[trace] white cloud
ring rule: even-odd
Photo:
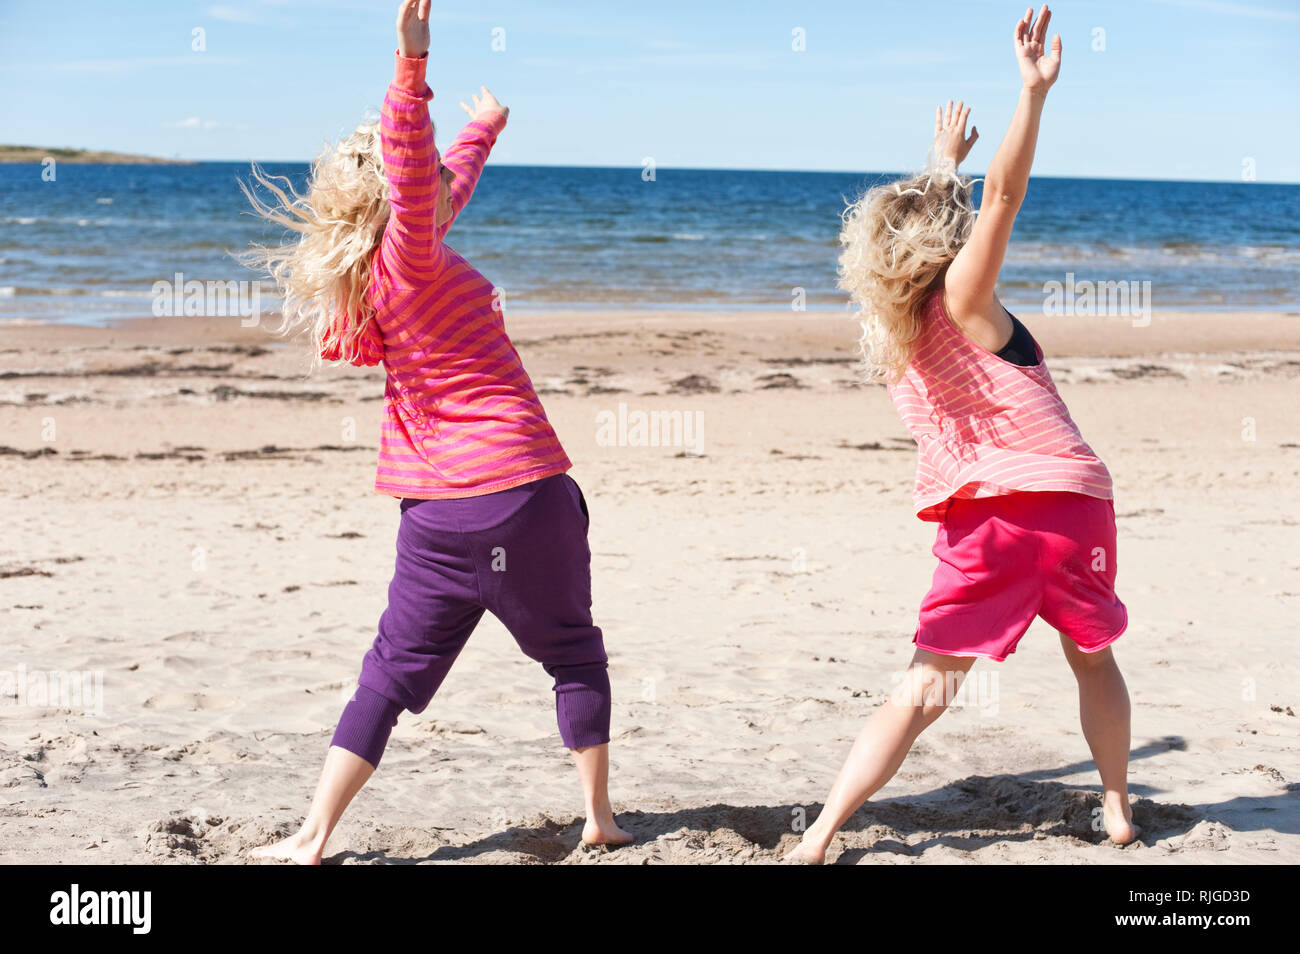
[[[208,15],[214,19],[228,22],[243,23],[259,23],[259,18],[250,11],[226,6],[213,6],[208,9]]]
[[[531,57],[525,57],[520,61],[526,66],[546,68],[568,67],[574,65],[572,60],[561,58]]]
[[[30,72],[80,72],[113,73],[153,68],[184,67],[196,65],[238,65],[242,60],[213,56],[207,53],[194,53],[186,55],[169,57],[148,57],[112,60],[84,60],[53,63],[41,62],[25,64],[0,64],[0,70]]]
[[[1259,7],[1242,4],[1223,2],[1216,0],[1156,0],[1154,2],[1191,9],[1204,10],[1208,12],[1228,14],[1263,19],[1300,22],[1300,12]]]
[[[202,120],[198,117],[189,117],[182,120],[163,123],[164,127],[169,128],[192,129],[207,129],[216,128],[223,125],[213,120]]]

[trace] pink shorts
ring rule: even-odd
[[[922,602],[914,643],[920,648],[945,655],[985,657],[1000,661],[1008,657],[1037,615],[1072,640],[1084,653],[1098,652],[1120,637],[1128,624],[1127,610],[1114,591],[1116,572],[1116,531],[1113,501],[1067,492],[1021,492],[1001,496],[953,500],[939,528],[933,552],[939,560],[931,589]]]

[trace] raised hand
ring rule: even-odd
[[[1051,12],[1045,3],[1041,8],[1038,21],[1034,22],[1033,7],[1028,8],[1026,14],[1016,25],[1014,33],[1014,47],[1024,87],[1032,92],[1045,93],[1055,82],[1059,74],[1062,46],[1060,34],[1054,35],[1051,42],[1051,53],[1047,54],[1045,45],[1046,31],[1051,18]]]
[[[480,94],[472,95],[473,107],[463,102],[459,103],[472,120],[476,119],[490,111],[498,111],[508,118],[509,108],[501,105],[494,96],[485,86],[480,86]]]
[[[948,101],[946,110],[941,106],[936,108],[934,140],[936,154],[940,160],[950,159],[955,166],[960,164],[968,154],[979,136],[977,127],[972,126],[970,136],[966,137],[966,125],[970,110],[962,100],[958,102],[954,111],[953,101]]]
[[[398,42],[398,51],[403,57],[418,58],[426,54],[429,48],[430,38],[429,20],[430,8],[430,0],[403,0],[399,7],[396,23]]]

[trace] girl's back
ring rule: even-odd
[[[373,309],[372,354],[378,338],[387,377],[376,491],[399,497],[433,499],[488,494],[564,472],[571,466],[506,330],[496,287],[443,240],[472,194],[491,149],[507,120],[503,111],[489,110],[474,117],[440,157],[426,103],[433,97],[424,77],[426,59],[397,56],[394,80],[384,100],[379,132],[392,212],[374,260],[367,299]]]
[[[1037,364],[1022,368],[977,345],[960,332],[946,312],[942,287],[923,300],[919,335],[902,376],[888,387],[891,398],[918,447],[918,466],[914,488],[914,507],[921,520],[942,520],[949,500],[1001,495],[1019,491],[1069,491],[1106,499],[1113,497],[1109,470],[1084,441],[1056,389],[1040,349],[1036,349]]]

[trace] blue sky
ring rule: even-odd
[[[972,173],[983,169],[1012,113],[1019,83],[1009,37],[1023,6],[1001,0],[897,0],[612,3],[477,0],[457,6],[435,2],[429,78],[441,143],[465,118],[456,103],[486,83],[513,112],[494,159],[504,163],[636,166],[650,156],[662,167],[864,170],[911,170],[923,160],[937,102],[952,98],[970,102],[982,138],[967,164]],[[380,104],[391,71],[396,3],[391,0],[228,0],[219,4],[172,0],[0,0],[0,137],[11,143],[97,148],[199,159],[304,160]],[[1054,7],[1052,31],[1063,34],[1063,76],[1048,101],[1035,170],[1040,175],[1239,180],[1249,158],[1260,181],[1300,182],[1300,125],[1296,121],[1300,1],[1077,0]],[[203,29],[206,51],[191,50],[194,29]],[[504,29],[505,51],[492,50],[494,28]],[[792,50],[794,29],[804,30],[806,50]]]

